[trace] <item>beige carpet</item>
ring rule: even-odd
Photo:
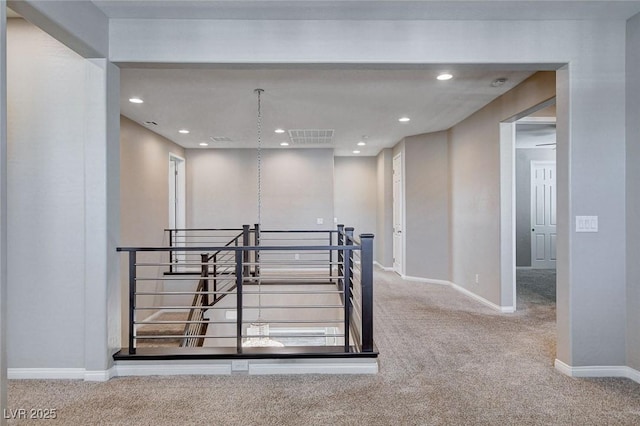
[[[555,355],[555,310],[550,290],[526,284],[526,277],[518,276],[525,283],[519,286],[519,312],[511,315],[501,315],[447,287],[403,281],[392,273],[376,272],[375,292],[376,342],[380,350],[380,373],[375,376],[250,376],[117,378],[105,383],[87,383],[80,381],[11,381],[9,385],[9,408],[57,408],[58,420],[37,423],[80,425],[103,424],[108,425],[446,425],[640,425],[640,385],[627,379],[573,379],[558,373],[553,366]]]

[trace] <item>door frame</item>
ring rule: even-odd
[[[173,153],[169,153],[168,172],[168,228],[181,229],[186,228],[186,160],[182,157]],[[186,260],[186,254],[183,252],[174,252],[175,258],[177,265],[177,272],[182,272],[185,266],[180,264]],[[187,241],[181,240],[174,243],[175,246],[185,246]],[[177,167],[177,180],[172,173],[173,167]]]
[[[501,283],[500,300],[500,311],[504,313],[512,313],[516,311],[516,211],[515,153],[516,133],[516,121],[524,122],[529,121],[541,122],[544,118],[534,117],[524,120],[523,119],[540,110],[556,104],[556,96],[525,110],[499,123],[500,148],[500,279]]]
[[[406,254],[406,241],[405,232],[406,228],[405,203],[405,184],[404,161],[404,156],[402,151],[392,157],[392,186],[393,212],[395,212],[396,202],[399,202],[401,224],[400,235],[400,243],[402,255],[401,261],[399,263],[399,271],[396,267],[395,254],[395,240],[396,236],[395,227],[395,214],[392,213],[393,219],[392,253],[393,255],[392,268],[395,272],[404,277],[405,276]],[[399,189],[400,193],[399,200],[396,199],[395,188],[393,181],[395,178],[395,166],[397,158],[399,158],[400,168],[399,167],[400,177],[400,182]]]

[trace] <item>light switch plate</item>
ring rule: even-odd
[[[318,225],[322,225],[324,221],[323,222],[323,218],[317,218],[317,223]]]
[[[576,216],[576,232],[598,232],[598,216]]]

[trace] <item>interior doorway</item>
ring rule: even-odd
[[[546,223],[555,222],[556,187],[555,178],[556,144],[556,98],[552,98],[511,117],[500,124],[501,192],[501,311],[506,312],[514,312],[518,303],[517,283],[525,271],[547,271],[549,276],[545,280],[553,287],[547,290],[553,293],[553,309],[555,309],[555,251],[556,229],[545,229],[547,236],[541,243],[546,258],[554,258],[541,268],[532,268],[532,256],[537,255],[538,246],[531,242],[537,228],[532,225],[533,196],[532,191],[532,162],[543,161],[554,165],[552,171],[547,170],[546,177],[553,177],[553,182],[543,181],[544,188],[539,197],[541,207],[554,209],[548,213],[542,211],[541,216],[547,218]]]
[[[170,235],[172,240],[168,244],[179,247],[186,245],[185,236],[181,234],[181,230],[186,229],[186,196],[185,159],[176,155],[171,153],[169,157],[168,186],[168,228],[173,230]],[[171,263],[176,264],[178,272],[182,272],[185,266],[186,256],[185,252],[177,251],[171,255]]]
[[[403,182],[402,159],[402,154],[400,153],[393,157],[393,246],[393,270],[402,276],[404,273],[404,236],[403,232],[404,228],[404,199]]]

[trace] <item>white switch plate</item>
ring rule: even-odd
[[[576,232],[598,232],[598,216],[576,216]]]
[[[323,222],[323,218],[317,218],[317,223],[318,225],[322,225],[324,221]]]
[[[237,311],[235,310],[226,310],[225,313],[225,319],[228,320],[237,320]]]

